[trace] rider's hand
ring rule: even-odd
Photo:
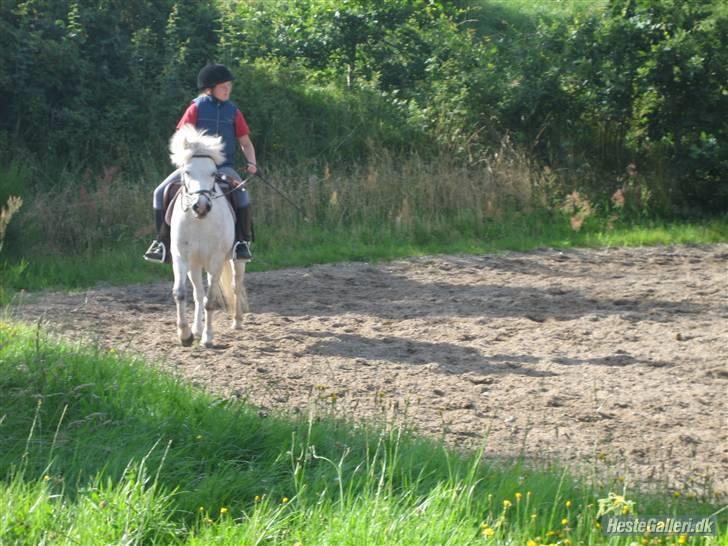
[[[248,163],[246,169],[249,174],[256,174],[257,170],[257,168],[256,164],[252,163]]]

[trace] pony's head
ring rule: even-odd
[[[225,158],[223,151],[224,145],[220,137],[208,135],[203,131],[198,131],[194,126],[187,124],[180,128],[173,136],[170,142],[170,157],[173,163],[182,170],[181,176],[184,189],[183,206],[192,209],[194,214],[200,218],[206,216],[212,206],[211,194],[214,190],[217,166],[223,162]]]

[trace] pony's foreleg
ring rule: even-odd
[[[173,260],[173,267],[174,275],[173,296],[176,302],[177,314],[177,333],[180,341],[183,346],[190,346],[194,338],[186,319],[186,266],[177,260]]]
[[[189,272],[189,277],[193,287],[193,293],[195,305],[194,310],[194,316],[192,330],[193,335],[199,339],[202,339],[203,330],[204,304],[205,294],[204,289],[202,272],[201,268],[193,268]]]
[[[201,342],[204,346],[209,348],[213,346],[213,313],[215,304],[213,294],[220,280],[221,274],[221,267],[219,266],[208,272],[208,290],[204,300],[204,330],[202,335]]]
[[[235,314],[233,321],[233,329],[241,329],[243,321],[243,313],[249,311],[247,292],[244,284],[245,270],[245,261],[232,261],[234,274],[233,279],[234,307]]]

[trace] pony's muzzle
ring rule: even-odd
[[[196,217],[200,218],[204,218],[208,214],[211,209],[211,204],[207,197],[201,196],[192,206],[192,210]]]

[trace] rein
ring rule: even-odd
[[[247,182],[251,178],[250,176],[242,180],[237,181],[238,185],[227,191],[221,191],[219,195],[216,195],[210,198],[213,200],[228,196],[244,187]],[[230,186],[231,184],[227,180],[224,174],[220,176],[216,177],[216,184],[219,184],[218,180],[225,182]]]

